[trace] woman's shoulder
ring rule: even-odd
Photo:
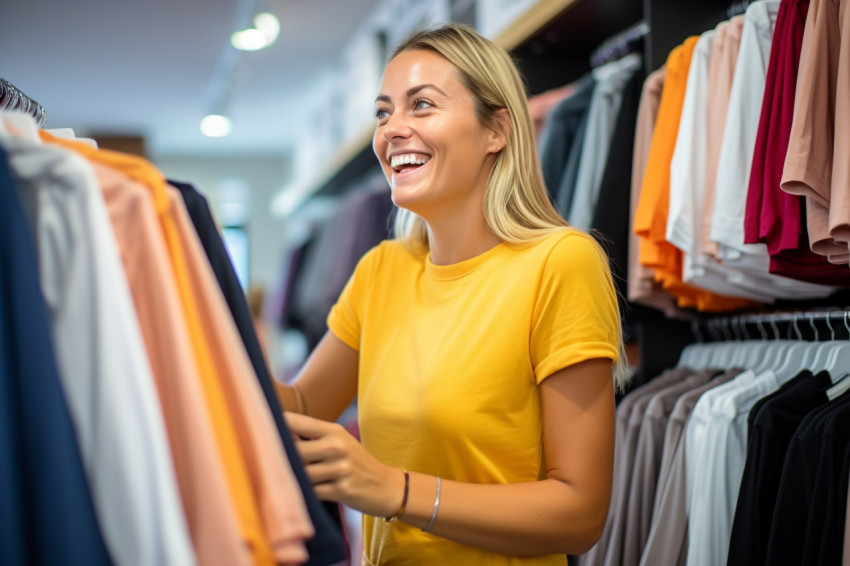
[[[595,238],[586,232],[572,227],[565,227],[553,231],[540,239],[523,246],[517,248],[519,252],[532,252],[555,260],[578,259],[582,257],[593,258],[604,256],[604,252]]]
[[[421,261],[427,252],[419,253],[408,244],[398,239],[386,239],[377,244],[363,255],[358,264],[364,267],[382,264],[400,262],[414,262]]]

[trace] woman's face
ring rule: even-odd
[[[480,124],[476,116],[474,98],[461,82],[459,71],[448,60],[430,50],[409,50],[401,53],[391,60],[384,72],[380,93],[376,100],[377,125],[373,139],[373,148],[390,183],[395,204],[428,218],[446,205],[457,205],[461,200],[482,199],[487,178],[497,153],[505,145],[502,136]]]

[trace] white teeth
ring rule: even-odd
[[[401,155],[394,155],[391,159],[391,167],[396,168],[408,164],[422,165],[427,162],[430,158],[426,156],[418,154],[403,154]]]

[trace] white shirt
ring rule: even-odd
[[[687,566],[706,566],[726,563],[733,520],[747,453],[747,423],[750,410],[758,400],[779,388],[779,381],[772,371],[767,371],[748,382],[726,390],[716,397],[711,405],[706,433],[703,443],[695,447],[700,453],[698,477],[689,513]]]
[[[767,273],[770,259],[765,244],[744,244],[744,221],[750,172],[759,122],[774,28],[780,4],[780,0],[759,0],[747,8],[732,85],[717,173],[715,207],[711,219],[710,239],[718,243],[720,257],[724,264],[737,270],[727,274],[729,281],[737,285],[749,281],[748,275],[754,275],[764,282],[765,292],[776,298],[798,299],[829,296],[835,288],[801,282]]]
[[[773,298],[766,290],[763,282],[750,280],[746,278],[731,282],[726,275],[733,270],[702,253],[702,239],[698,234],[702,217],[699,208],[704,198],[707,155],[708,72],[715,30],[710,30],[702,34],[695,47],[691,61],[675,148],[670,167],[670,201],[666,237],[668,241],[683,252],[683,280],[722,296],[739,297],[766,303],[772,302]]]
[[[47,305],[62,383],[68,402],[99,521],[109,553],[117,565],[192,565],[195,561],[181,504],[159,401],[135,311],[107,211],[93,171],[85,159],[69,151],[40,143],[32,119],[22,114],[0,113],[0,142],[6,150],[21,199],[36,237],[41,287]],[[21,137],[11,137],[4,124],[12,124]]]

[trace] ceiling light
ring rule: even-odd
[[[265,34],[257,28],[251,28],[236,32],[231,37],[231,44],[237,49],[245,51],[256,51],[268,46],[269,42]]]
[[[200,128],[203,134],[209,137],[225,137],[230,133],[231,127],[231,122],[229,118],[223,115],[215,114],[206,115],[201,121]]]
[[[267,41],[267,45],[271,45],[277,38],[280,32],[280,22],[275,14],[268,12],[261,12],[254,17],[255,28],[262,32]]]

